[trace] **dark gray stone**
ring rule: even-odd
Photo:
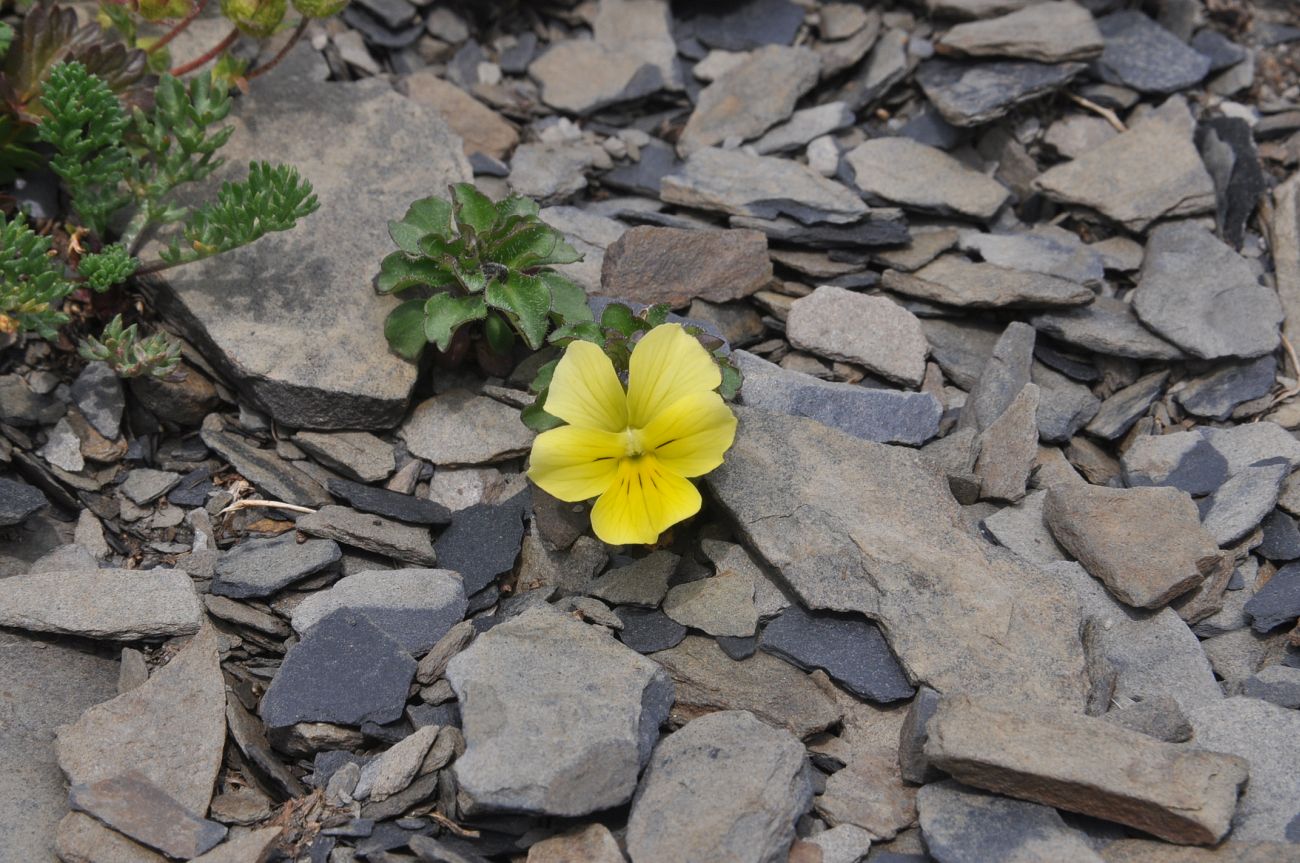
[[[1234,248],[1241,249],[1244,239],[1246,223],[1255,210],[1261,196],[1269,187],[1262,168],[1250,124],[1238,117],[1214,117],[1203,120],[1197,129],[1196,142],[1216,187],[1216,221],[1220,236]]]
[[[959,427],[983,432],[1002,416],[1024,388],[1030,382],[1035,338],[1035,329],[1021,322],[1011,322],[995,344],[974,385],[962,410]]]
[[[97,361],[88,363],[71,386],[72,399],[82,414],[101,435],[111,440],[119,437],[121,420],[125,406],[125,397],[121,381],[117,375],[107,363]]]
[[[259,712],[270,729],[283,728],[302,722],[319,722],[355,726],[368,722],[384,724],[401,718],[417,662],[397,643],[361,613],[341,609],[320,620],[288,653],[262,700]]]
[[[1291,469],[1286,460],[1279,458],[1260,462],[1235,473],[1202,504],[1202,520],[1205,527],[1221,546],[1230,545],[1252,532],[1276,505],[1282,486]]]
[[[521,549],[524,529],[523,515],[528,504],[528,495],[523,492],[500,504],[478,504],[452,513],[451,524],[436,541],[434,548],[440,566],[460,573],[464,582],[466,594],[472,596],[485,588],[498,576],[512,569]]]
[[[1228,364],[1205,375],[1188,380],[1177,393],[1178,402],[1191,414],[1221,421],[1228,419],[1237,406],[1268,394],[1275,381],[1277,370],[1276,360],[1269,354],[1252,361]]]
[[[1232,41],[1216,30],[1205,28],[1196,33],[1190,43],[1192,49],[1210,59],[1210,71],[1219,71],[1233,66],[1247,58],[1248,54],[1246,49]]]
[[[146,506],[170,491],[180,480],[180,475],[172,472],[155,470],[150,468],[135,468],[117,488],[123,495],[139,506]]]
[[[999,118],[1015,107],[1061,88],[1087,67],[1080,63],[1047,64],[1029,61],[1000,60],[971,63],[936,58],[924,62],[916,74],[916,78],[926,95],[947,122],[959,127],[976,126]]]
[[[331,503],[331,497],[317,481],[270,450],[257,448],[241,436],[220,429],[220,419],[210,416],[204,423],[201,436],[204,443],[233,466],[239,473],[273,499],[302,506],[317,507]]]
[[[624,644],[642,654],[649,654],[675,647],[685,638],[687,631],[686,627],[670,618],[660,610],[631,607],[621,607],[614,610],[624,627],[616,633],[618,637]]]
[[[1157,371],[1114,393],[1102,402],[1098,412],[1085,429],[1089,434],[1109,440],[1114,440],[1125,434],[1162,394],[1169,375],[1169,371]]]
[[[406,0],[357,0],[356,5],[370,14],[382,25],[391,30],[399,30],[410,24],[415,18],[417,14],[416,8]]]
[[[432,546],[428,528],[420,525],[409,525],[342,506],[330,505],[300,517],[297,522],[298,530],[309,535],[321,537],[377,554],[420,566],[431,566],[438,560]]]
[[[1058,812],[1049,806],[1008,798],[974,789],[951,780],[927,785],[918,792],[917,805],[921,829],[929,855],[939,863],[984,863],[988,861],[1037,860],[1068,860],[1072,863],[1102,863],[1103,858],[1090,846],[1085,834],[1068,826]]]
[[[1036,418],[1040,437],[1044,441],[1052,443],[1066,443],[1096,415],[1101,403],[1088,387],[1073,381],[1039,363],[1034,363],[1031,372],[1031,381],[1040,388],[1040,398]]]
[[[1144,93],[1166,94],[1191,87],[1201,81],[1210,70],[1211,59],[1197,52],[1147,16],[1135,10],[1124,10],[1103,17],[1096,22],[1106,42],[1103,53],[1094,63],[1094,68],[1105,81],[1127,86]]]
[[[0,376],[0,418],[15,426],[51,425],[66,413],[66,406],[51,395],[35,393],[23,378],[15,374]]]
[[[214,594],[236,598],[248,598],[269,596],[298,581],[336,566],[342,558],[342,551],[334,541],[326,539],[311,539],[300,543],[292,531],[279,536],[246,540],[223,554],[218,560],[211,590]]]
[[[0,477],[0,527],[6,527],[22,523],[30,516],[48,505],[48,501],[45,496],[39,489],[22,482]]]
[[[676,172],[681,168],[682,162],[677,156],[675,149],[657,140],[652,140],[651,144],[641,148],[639,161],[617,166],[601,176],[602,183],[611,187],[658,199],[663,177]]]
[[[1030,324],[1040,332],[1062,342],[1102,354],[1137,359],[1173,360],[1185,358],[1184,352],[1144,327],[1134,314],[1130,304],[1114,298],[1099,296],[1090,304],[1078,307],[1037,313],[1030,317]]]
[[[1177,700],[1168,695],[1154,695],[1119,709],[1113,709],[1102,715],[1105,719],[1129,729],[1172,743],[1187,742],[1193,735],[1193,729]]]
[[[741,397],[742,403],[776,413],[807,417],[862,439],[888,443],[922,444],[937,435],[943,407],[932,394],[869,388],[856,385],[821,381],[803,373],[785,370],[745,351],[736,351],[732,354],[746,380]]]
[[[206,466],[202,466],[187,473],[181,477],[177,484],[167,495],[168,502],[176,506],[189,507],[199,507],[205,505],[208,495],[215,487],[211,480],[211,470]]]
[[[451,513],[445,506],[430,500],[375,487],[339,478],[332,477],[327,480],[327,488],[331,494],[348,502],[354,509],[413,524],[444,525],[451,523]]]
[[[1263,539],[1255,549],[1256,553],[1271,561],[1289,561],[1300,558],[1300,532],[1295,519],[1280,509],[1276,509],[1262,521]]]
[[[924,753],[924,746],[927,738],[926,725],[937,709],[940,698],[939,693],[927,686],[920,686],[909,708],[900,730],[899,751],[899,762],[902,778],[911,783],[919,785],[934,781],[943,775],[938,770],[932,767]]]
[[[1243,686],[1243,694],[1249,697],[1261,699],[1286,708],[1300,708],[1300,669],[1282,665],[1270,665],[1246,680]]]
[[[1267,583],[1246,602],[1244,609],[1252,621],[1252,628],[1259,633],[1266,633],[1282,625],[1292,623],[1300,614],[1300,563],[1293,563],[1279,569]]]
[[[766,234],[770,241],[782,242],[814,249],[859,249],[863,247],[883,247],[905,245],[910,241],[910,234],[902,211],[894,208],[876,208],[871,210],[859,221],[845,225],[823,224],[805,224],[788,217],[764,218],[745,216],[732,216],[729,221],[732,227],[758,230]]]
[[[720,648],[732,659],[738,661],[748,658],[756,652],[758,644],[758,635],[744,637],[730,636],[719,636],[716,640]]]
[[[325,590],[311,594],[294,609],[292,619],[293,628],[302,634],[336,610],[346,609],[364,614],[369,620],[413,655],[420,655],[430,650],[466,614],[467,602],[461,580],[453,571],[427,569],[399,569],[395,570],[369,570],[349,575]]]
[[[969,391],[975,386],[1003,331],[998,324],[970,318],[921,318],[922,328],[931,346],[931,359],[939,365],[946,378],[960,388]]]
[[[910,698],[915,692],[876,624],[861,617],[824,613],[812,614],[796,605],[791,605],[765,626],[760,637],[760,648],[809,671],[821,669],[854,695],[874,702],[885,703]]]
[[[725,0],[725,2],[708,4],[692,16],[680,21],[676,34],[678,39],[693,38],[710,47],[730,51],[746,51],[771,44],[790,45],[804,19],[804,9],[792,0]]]

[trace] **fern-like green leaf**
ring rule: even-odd
[[[115,285],[123,282],[135,272],[139,265],[139,260],[130,254],[126,248],[118,243],[104,247],[100,252],[83,255],[78,265],[78,271],[86,280],[90,287],[98,292],[103,292]]]
[[[64,275],[61,263],[50,254],[52,244],[50,238],[34,234],[21,214],[9,222],[0,212],[0,332],[34,332],[47,339],[56,338],[58,327],[69,319],[58,307],[61,302],[75,287]]]

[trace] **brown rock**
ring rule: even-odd
[[[1169,487],[1120,489],[1071,483],[1049,489],[1043,516],[1055,539],[1120,600],[1134,607],[1158,608],[1199,584],[1220,563],[1217,543],[1201,525],[1197,508],[1188,493]]]
[[[1008,708],[993,700],[960,695],[944,698],[929,725],[925,753],[934,765],[969,785],[1134,827],[1176,844],[1214,844],[1230,829],[1238,793],[1248,776],[1248,762],[1234,755],[1185,749],[1093,717],[1021,705]]]
[[[132,395],[161,421],[187,427],[200,425],[206,415],[216,409],[221,404],[216,389],[209,379],[190,366],[182,364],[183,377],[178,380],[163,380],[147,375],[130,379],[129,384]]]
[[[1240,842],[1228,841],[1215,848],[1201,848],[1171,845],[1153,840],[1139,839],[1120,839],[1106,846],[1100,852],[1105,863],[1300,863],[1300,845],[1274,842]]]
[[[853,824],[866,830],[881,839],[889,839],[916,821],[916,790],[903,783],[897,760],[880,755],[863,753],[829,778],[824,793],[815,799],[814,807],[830,825]]]
[[[231,839],[204,855],[194,859],[189,863],[258,863],[265,859],[274,842],[278,839],[282,831],[281,827],[264,827]]]
[[[761,651],[743,660],[733,660],[710,638],[689,636],[677,646],[651,655],[672,677],[676,687],[676,701],[670,714],[670,722],[680,726],[699,716],[719,710],[747,710],[770,724],[784,727],[800,738],[825,729],[839,721],[843,715],[834,702],[810,677],[777,657]]]
[[[122,775],[85,785],[74,785],[70,792],[70,805],[74,810],[86,812],[124,835],[177,859],[191,859],[211,849],[224,839],[227,831],[224,826],[200,817],[177,802],[138,772],[131,771]]]
[[[1029,477],[1037,457],[1039,435],[1036,417],[1039,405],[1039,387],[1031,383],[1025,385],[1009,406],[980,436],[980,452],[974,470],[980,481],[980,498],[1014,503],[1024,497]]]
[[[910,387],[919,386],[923,380],[929,344],[917,316],[887,297],[866,295],[824,284],[807,296],[798,299],[792,304],[787,323],[787,337],[793,345],[831,359],[861,364],[870,371]]]
[[[59,822],[54,839],[55,849],[60,860],[70,863],[168,863],[167,858],[133,841],[82,813],[71,812]]]
[[[520,140],[516,128],[491,109],[460,88],[440,78],[430,71],[423,70],[409,75],[400,82],[399,87],[409,99],[437,110],[451,129],[462,138],[466,156],[480,152],[498,159],[505,160]]]
[[[719,302],[743,298],[766,286],[773,278],[765,234],[752,230],[696,230],[643,226],[629,229],[606,250],[601,279],[603,292],[611,296],[649,304],[666,303],[675,308],[687,306],[696,297]]]
[[[526,863],[624,863],[625,859],[616,840],[608,829],[602,824],[592,824],[533,844],[529,849]]]
[[[945,254],[911,274],[886,269],[880,283],[887,290],[928,301],[967,308],[1045,308],[1079,306],[1091,302],[1094,296],[1092,291],[1080,284],[1050,275],[1010,269],[985,262],[972,262],[957,254]]]

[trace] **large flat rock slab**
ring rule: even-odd
[[[1036,568],[979,539],[969,531],[943,477],[924,466],[914,451],[858,440],[809,420],[741,407],[738,437],[723,466],[707,478],[712,491],[750,544],[810,608],[859,612],[877,621],[912,682],[923,682],[942,692],[984,692],[1082,710],[1086,690],[1077,601]]]
[[[401,419],[417,368],[391,353],[382,335],[384,320],[397,300],[376,295],[371,285],[382,257],[394,249],[383,226],[403,213],[413,198],[445,191],[448,184],[472,179],[461,143],[436,111],[401,96],[378,78],[347,85],[318,81],[298,63],[286,64],[237,101],[230,115],[235,131],[222,153],[227,162],[208,185],[244,177],[251,160],[270,159],[297,167],[314,188],[321,208],[288,232],[271,234],[249,247],[165,272],[153,289],[162,310],[251,401],[287,426],[325,429],[390,427]]]

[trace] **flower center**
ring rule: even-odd
[[[648,449],[643,440],[641,430],[628,427],[624,432],[624,441],[625,457],[632,458],[638,457],[644,454]]]

